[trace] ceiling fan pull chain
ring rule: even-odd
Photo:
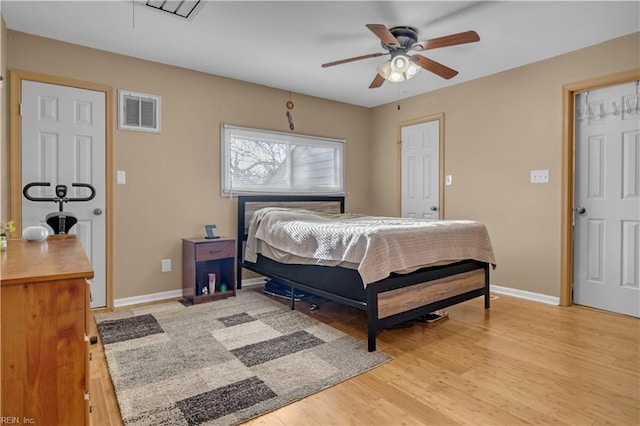
[[[135,0],[131,0],[132,8],[132,29],[135,29]]]

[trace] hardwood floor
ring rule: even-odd
[[[550,425],[640,425],[640,320],[577,306],[566,308],[498,295],[492,302],[491,310],[484,311],[482,297],[447,309],[450,318],[433,327],[417,323],[411,328],[384,331],[378,338],[378,349],[392,356],[393,360],[373,370],[250,421],[246,425],[451,425],[458,424],[481,425],[508,425],[527,424]],[[122,425],[121,419],[101,345],[92,346],[91,385],[93,406],[92,425]],[[322,302],[317,310],[310,311],[308,303],[297,303],[297,309],[349,334],[366,341],[366,319],[363,312],[331,302]],[[97,334],[94,323],[92,333]]]

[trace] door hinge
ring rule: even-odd
[[[18,115],[21,116],[22,116],[22,105],[20,102],[19,107]]]

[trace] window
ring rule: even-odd
[[[266,193],[293,194],[322,194],[343,195],[345,191],[345,140],[324,138],[222,125],[222,168],[222,195]]]
[[[119,129],[152,132],[160,132],[160,108],[161,100],[160,96],[152,95],[121,90],[119,90]]]

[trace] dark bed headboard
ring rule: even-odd
[[[300,208],[316,211],[331,213],[344,213],[344,196],[317,196],[275,195],[264,195],[260,196],[238,196],[238,204],[237,217],[238,221],[237,236],[237,261],[238,265],[237,276],[238,283],[241,283],[241,273],[243,261],[244,249],[244,244],[247,238],[249,224],[254,212],[262,208],[269,207],[277,207]],[[238,288],[242,288],[240,284]]]
[[[277,207],[298,208],[329,213],[344,213],[344,196],[292,196],[275,195],[271,196],[238,196],[238,240],[246,241],[249,224],[254,212],[265,207]]]

